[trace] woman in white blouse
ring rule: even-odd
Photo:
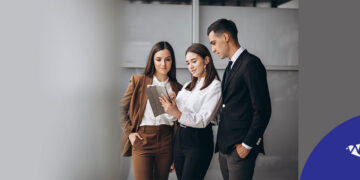
[[[131,77],[129,85],[122,100],[122,105],[123,111],[122,118],[123,132],[122,147],[123,151],[122,155],[127,156],[132,156],[132,162],[135,180],[157,179],[164,180],[168,179],[170,165],[172,164],[173,132],[175,118],[167,114],[162,114],[155,117],[146,94],[146,89],[148,85],[157,85],[166,87],[167,92],[177,94],[182,87],[176,80],[176,74],[175,57],[173,49],[168,42],[162,41],[155,44],[152,48],[150,52],[145,70],[143,74],[134,75]]]
[[[164,98],[159,98],[166,112],[178,119],[179,126],[176,132],[174,150],[174,161],[176,174],[179,179],[203,179],[210,164],[213,154],[214,148],[212,127],[211,122],[216,123],[216,118],[221,100],[221,84],[210,53],[208,49],[204,45],[196,43],[191,45],[186,52],[186,61],[189,72],[192,74],[192,80],[184,85],[182,89],[178,94],[176,98],[173,98],[171,102]]]

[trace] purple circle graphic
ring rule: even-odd
[[[303,180],[331,180],[354,179],[360,179],[360,115],[347,121],[341,124],[334,129],[325,136],[318,144],[314,149],[310,155],[303,169],[300,179]]]

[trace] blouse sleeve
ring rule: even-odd
[[[197,112],[193,109],[191,107],[184,107],[180,119],[178,120],[181,124],[192,127],[197,128],[204,128],[212,121],[213,121],[218,111],[219,106],[221,102],[221,85],[219,81],[218,81],[212,86],[207,87],[210,88],[206,94],[202,96],[196,96],[200,98],[193,99],[190,101],[195,103],[195,102],[199,101],[201,102],[199,110]]]

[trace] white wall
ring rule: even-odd
[[[118,103],[120,98],[116,92],[118,88],[116,80],[117,76],[114,43],[114,1],[110,0],[103,1],[89,0],[65,0],[61,1],[37,0],[35,1],[10,1],[1,4],[0,10],[1,26],[0,41],[1,53],[1,89],[0,139],[1,144],[0,155],[0,179],[59,180],[78,180],[120,179],[120,150],[119,146],[120,128],[117,116],[119,107]]]

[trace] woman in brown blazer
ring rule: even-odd
[[[132,162],[135,180],[152,179],[168,179],[169,171],[172,161],[173,135],[176,118],[166,113],[155,117],[152,111],[146,92],[147,85],[160,85],[165,86],[169,94],[177,94],[183,86],[176,81],[176,69],[175,58],[173,49],[167,41],[162,41],[155,44],[150,51],[144,73],[132,76],[130,82],[122,100],[122,124],[123,130],[122,145],[123,149],[122,156],[132,156]]]

